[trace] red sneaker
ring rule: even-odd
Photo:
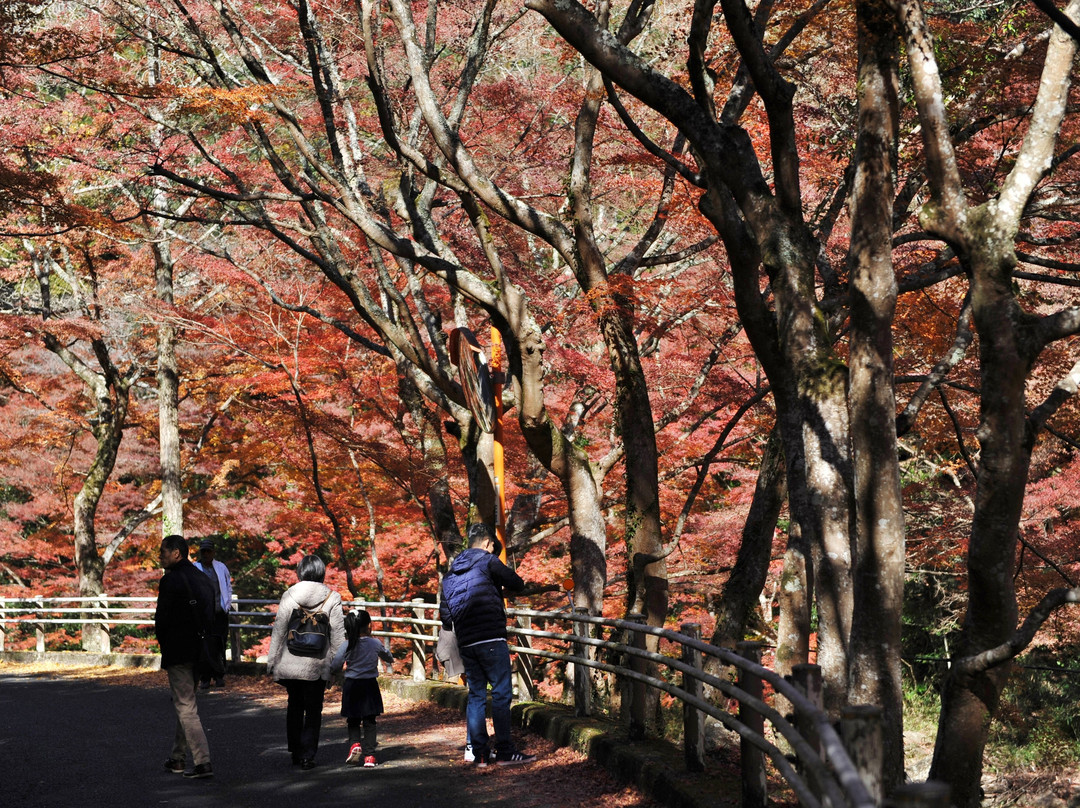
[[[377,765],[375,756],[369,755],[364,758],[363,767],[366,768],[373,768]]]

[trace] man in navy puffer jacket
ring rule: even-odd
[[[510,729],[510,705],[512,694],[510,657],[507,643],[506,616],[503,602],[504,592],[517,593],[524,588],[523,580],[498,559],[496,541],[487,525],[475,524],[468,531],[468,547],[455,558],[443,582],[440,616],[443,626],[455,632],[469,690],[467,713],[468,733],[478,768],[488,766],[488,737],[485,714],[488,684],[491,684],[492,714],[495,736],[495,764],[506,766],[532,762],[536,758],[514,749]]]

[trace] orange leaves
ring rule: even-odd
[[[204,86],[195,88],[185,87],[174,88],[176,96],[181,102],[180,112],[186,115],[215,119],[219,122],[240,125],[257,122],[268,123],[271,119],[270,115],[260,108],[264,105],[270,104],[275,96],[281,97],[283,93],[280,88],[262,85],[226,89]]]
[[[632,315],[638,304],[634,279],[625,275],[608,276],[607,281],[587,291],[584,296],[600,319],[622,313]]]

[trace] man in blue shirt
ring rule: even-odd
[[[221,672],[225,670],[225,650],[228,636],[229,618],[232,602],[232,583],[229,571],[225,564],[215,559],[215,549],[213,541],[209,539],[203,539],[199,545],[199,560],[195,565],[207,575],[214,589],[216,600],[211,634],[214,642]],[[205,670],[200,673],[200,688],[206,689],[210,687],[212,671]],[[219,687],[225,686],[223,674],[214,674],[214,683]]]

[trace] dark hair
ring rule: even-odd
[[[324,562],[318,555],[305,555],[298,564],[296,571],[298,580],[303,581],[310,581],[322,583],[325,577],[326,567]]]
[[[365,610],[362,609],[351,612],[351,614],[355,614],[357,626],[361,631],[365,631],[371,626],[372,620],[370,613]]]
[[[347,640],[347,651],[351,651],[355,646],[360,636],[367,633],[367,631],[371,625],[371,615],[365,610],[360,609],[351,611],[344,617],[344,627]]]
[[[189,555],[189,546],[188,542],[183,536],[175,534],[171,534],[164,537],[162,541],[162,547],[169,550],[177,550],[180,552],[182,559],[187,559]]]
[[[489,541],[494,545],[492,552],[496,555],[500,554],[501,550],[501,544],[489,526],[483,523],[475,523],[468,528],[467,535],[467,547],[473,548]]]

